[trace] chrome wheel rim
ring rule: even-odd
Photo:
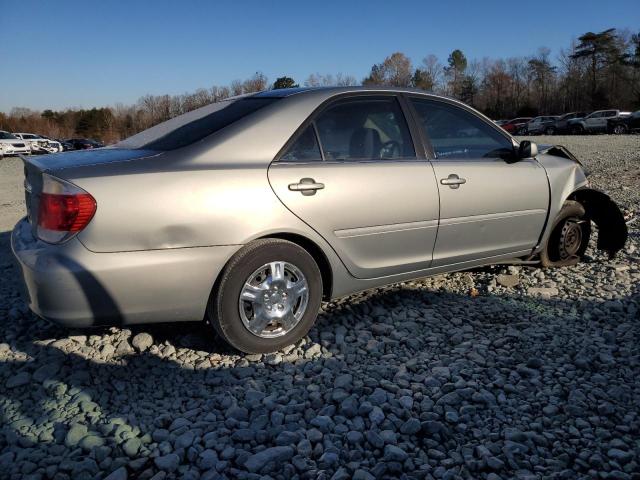
[[[290,263],[282,261],[275,261],[264,265],[253,272],[245,282],[240,293],[239,302],[239,313],[245,327],[253,334],[262,338],[276,338],[287,334],[299,324],[307,308],[309,296],[309,289],[307,280],[299,268]]]

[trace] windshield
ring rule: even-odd
[[[7,139],[16,140],[19,138],[9,133],[4,131],[0,131],[0,139]]]
[[[204,138],[278,100],[278,98],[252,97],[243,97],[214,103],[174,118],[150,128],[116,144],[116,148],[140,148],[165,151],[184,147]]]

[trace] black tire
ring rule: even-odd
[[[613,134],[620,135],[625,134],[627,133],[627,129],[625,125],[621,124],[620,124],[613,126]]]
[[[547,242],[540,255],[541,265],[546,268],[575,265],[581,261],[587,248],[591,231],[590,221],[586,216],[584,208],[581,204],[575,201],[566,201],[553,223],[552,230]]]
[[[234,348],[246,353],[265,353],[274,352],[294,343],[306,335],[316,320],[321,304],[323,287],[320,269],[311,255],[295,243],[279,239],[261,239],[253,242],[241,249],[226,265],[209,300],[207,311],[208,320],[219,335]],[[307,281],[309,294],[307,305],[298,323],[287,333],[277,337],[265,338],[252,333],[245,325],[240,314],[240,295],[245,283],[256,270],[273,261],[283,261],[292,264],[301,271]]]
[[[545,132],[546,135],[555,135],[555,128],[553,127],[546,127]]]
[[[584,134],[584,129],[582,126],[578,125],[571,127],[571,133],[574,135],[580,135]]]

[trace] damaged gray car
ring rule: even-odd
[[[272,352],[297,341],[309,331],[317,316],[321,301],[396,282],[496,263],[537,263],[545,267],[561,267],[579,263],[587,247],[593,222],[598,226],[598,247],[612,256],[625,245],[627,230],[621,211],[607,195],[590,187],[580,162],[564,148],[516,140],[484,116],[459,101],[405,89],[338,87],[334,88],[277,90],[229,99],[175,118],[107,148],[24,159],[27,216],[15,226],[11,246],[21,265],[33,312],[41,316],[74,327],[158,322],[207,321],[226,342],[245,352]]]

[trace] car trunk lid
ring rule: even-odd
[[[24,181],[25,201],[28,218],[35,236],[40,198],[43,186],[43,173],[48,173],[53,175],[66,169],[126,161],[131,161],[154,156],[162,154],[160,152],[150,150],[105,148],[99,149],[60,153],[34,157],[21,156],[24,163]]]

